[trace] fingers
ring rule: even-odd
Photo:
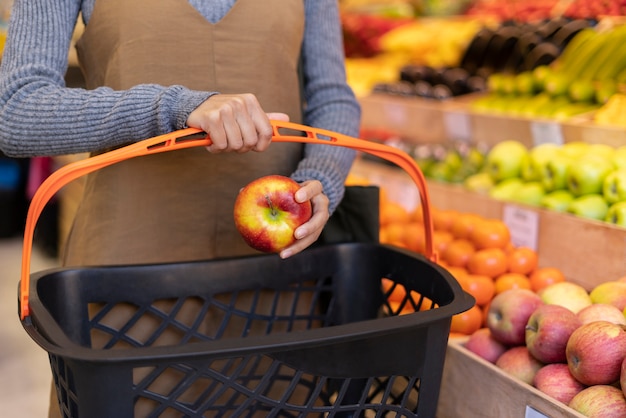
[[[305,249],[315,242],[321,234],[329,218],[329,214],[328,210],[329,202],[328,198],[322,193],[323,187],[319,181],[308,181],[303,183],[301,188],[296,193],[295,197],[297,202],[303,202],[309,199],[312,203],[313,213],[311,219],[299,227],[294,232],[296,242],[279,253],[281,258],[286,258],[298,253]]]
[[[289,117],[285,114],[279,113],[266,114],[261,107],[256,97],[251,94],[237,94],[231,95],[219,94],[210,97],[191,113],[186,121],[188,126],[198,128],[208,133],[213,145],[206,147],[211,153],[232,152],[263,151],[268,148],[271,142],[273,131],[270,122],[270,118],[288,121]]]

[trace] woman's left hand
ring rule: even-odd
[[[295,194],[296,201],[300,203],[311,200],[313,213],[309,221],[298,227],[294,232],[296,238],[296,242],[290,246],[282,250],[279,255],[284,259],[300,252],[315,242],[319,237],[330,216],[328,211],[329,203],[328,197],[323,192],[323,187],[320,181],[314,180],[309,180],[301,183],[301,187]]]

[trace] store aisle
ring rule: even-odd
[[[0,292],[0,416],[7,417],[34,418],[45,418],[47,414],[51,376],[47,353],[36,344],[22,328],[17,312],[17,289],[21,268],[22,238],[16,237],[0,239]],[[43,254],[35,248],[33,252],[31,263],[31,271],[37,271],[57,266],[57,261]]]

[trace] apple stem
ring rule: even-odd
[[[271,210],[272,217],[276,215],[276,209],[272,202],[271,198],[267,195],[265,197],[268,205]]]

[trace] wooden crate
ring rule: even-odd
[[[535,388],[507,374],[502,370],[466,349],[463,345],[464,339],[451,339],[448,345],[437,412],[437,418],[479,417],[484,418],[522,418],[531,416],[537,418],[544,416],[552,418],[584,418],[581,414],[541,392]],[[529,415],[534,412],[542,415]]]

